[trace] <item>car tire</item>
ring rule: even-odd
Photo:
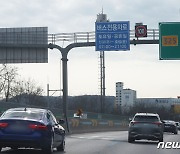
[[[2,148],[1,146],[0,149],[0,153],[2,149]]]
[[[129,136],[128,137],[128,142],[131,143],[135,141],[135,139]]]
[[[43,147],[42,149],[43,153],[48,154],[52,154],[53,152],[53,146],[54,140],[52,136],[50,143],[47,147]]]
[[[64,151],[65,149],[65,141],[63,140],[61,144],[57,147],[57,151]]]

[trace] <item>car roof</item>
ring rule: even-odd
[[[9,112],[14,111],[28,111],[41,112],[47,112],[47,109],[35,108],[31,108],[21,107],[19,108],[11,108],[7,110],[8,112],[11,111]]]
[[[171,120],[163,120],[164,122],[171,123],[175,123],[175,121]]]
[[[158,114],[152,113],[136,113],[135,116],[138,116],[136,115],[141,116],[160,116]]]

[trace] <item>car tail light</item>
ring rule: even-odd
[[[41,125],[35,124],[31,124],[28,126],[32,129],[43,130],[47,130],[47,126],[43,125],[39,124]]]
[[[160,122],[154,122],[153,124],[160,126],[163,124]]]
[[[131,124],[132,125],[134,125],[140,122],[135,121],[132,121]]]
[[[6,128],[8,125],[8,123],[0,123],[0,128]]]

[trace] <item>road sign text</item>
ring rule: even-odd
[[[129,23],[128,21],[123,21],[125,22],[96,22],[96,51],[105,51],[122,50],[130,50],[130,44]]]
[[[162,46],[178,46],[178,36],[177,35],[175,36],[162,36]]]

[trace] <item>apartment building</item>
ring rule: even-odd
[[[129,110],[129,108],[133,106],[136,100],[136,91],[131,89],[124,89],[123,86],[124,86],[123,82],[117,82],[116,85],[116,92],[115,103],[115,107],[123,113],[124,112]]]

